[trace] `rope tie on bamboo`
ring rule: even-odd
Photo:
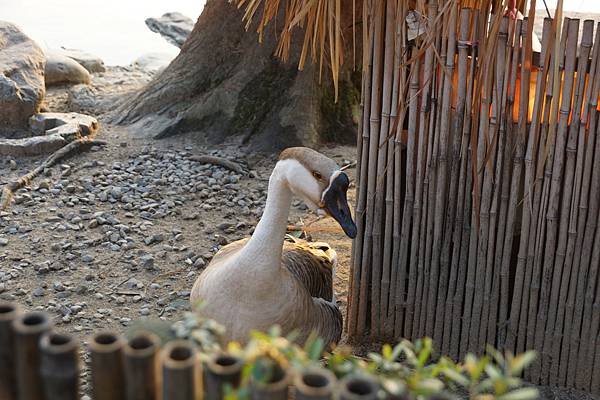
[[[479,46],[479,41],[477,40],[459,40],[457,41],[459,49],[460,48],[477,47]]]

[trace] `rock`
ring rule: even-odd
[[[80,50],[74,49],[70,49],[62,48],[61,51],[62,54],[74,60],[84,67],[89,73],[105,72],[106,70],[103,60],[98,57]]]
[[[133,66],[152,72],[157,73],[163,69],[170,64],[173,59],[172,55],[165,53],[148,53],[139,57],[133,62]]]
[[[47,136],[38,136],[20,139],[0,139],[0,155],[23,156],[31,156],[49,153],[51,153],[65,146],[69,142],[59,135],[49,135]]]
[[[51,135],[56,134],[61,136],[68,140],[73,140],[77,135],[88,136],[95,133],[99,129],[99,124],[96,118],[87,115],[76,113],[39,113],[32,116],[29,120],[30,127],[33,133],[37,135]]]
[[[187,39],[194,27],[194,21],[190,18],[183,15],[177,12],[165,13],[161,18],[148,18],[145,22],[149,29],[154,32],[158,33],[170,43],[180,48]]]
[[[0,237],[0,247],[3,247],[8,245],[8,239],[6,238]]]
[[[45,58],[44,54],[37,44],[30,39],[14,25],[0,20],[0,111],[0,134],[11,135],[18,131],[26,130],[28,126],[27,121],[30,116],[39,111],[45,94],[44,75]]]
[[[83,66],[74,60],[59,52],[53,51],[46,51],[45,84],[48,86],[63,84],[78,84],[82,83],[89,84],[91,81],[91,75]]]
[[[16,170],[17,168],[17,163],[15,161],[11,159],[9,162],[10,169],[12,170]]]
[[[67,93],[67,106],[70,111],[79,112],[87,112],[98,111],[98,107],[100,103],[97,92],[93,87],[83,84],[71,86]]]

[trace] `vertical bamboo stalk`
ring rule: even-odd
[[[408,105],[409,109],[407,138],[406,167],[406,185],[403,209],[403,222],[401,232],[399,263],[400,271],[408,271],[408,291],[405,299],[404,283],[400,282],[399,286],[401,291],[398,295],[397,300],[397,311],[395,326],[395,336],[399,337],[403,331],[405,337],[409,337],[409,333],[412,329],[412,318],[408,318],[408,304],[411,291],[413,291],[412,295],[414,298],[413,284],[416,280],[414,270],[409,268],[411,260],[409,257],[409,250],[411,226],[415,224],[416,220],[412,218],[413,216],[415,193],[415,165],[417,149],[417,132],[419,101],[418,96],[419,90],[420,60],[418,59],[411,64]],[[412,56],[416,56],[416,50],[413,48]],[[410,247],[412,255],[412,248],[414,245]]]
[[[125,378],[123,366],[123,360],[122,349],[124,345],[124,341],[115,333],[109,332],[101,332],[92,337],[89,344],[91,363],[90,363],[92,395],[94,400],[121,400],[125,399]]]
[[[335,375],[331,371],[324,369],[308,369],[296,374],[294,379],[295,395],[295,399],[300,400],[324,400],[333,399],[336,381]]]
[[[126,396],[127,400],[153,400],[157,398],[157,365],[156,361],[160,343],[159,339],[155,334],[140,332],[128,340],[123,349],[124,359],[124,366],[126,381]]]
[[[15,372],[16,368],[16,360],[15,337],[12,327],[13,321],[17,318],[20,313],[20,309],[16,304],[0,301],[0,399],[15,400],[17,393],[16,376]]]
[[[47,333],[40,339],[41,361],[40,372],[42,377],[44,396],[44,400],[75,400],[79,399],[79,386],[78,345],[75,339],[69,335],[56,333]]]
[[[279,367],[276,368],[269,382],[252,382],[251,384],[252,400],[288,400],[288,387],[290,383],[290,375]]]
[[[517,344],[517,351],[526,348],[533,348],[535,340],[535,327],[542,275],[542,251],[545,235],[545,220],[553,156],[554,158],[555,126],[551,131],[550,127],[555,124],[555,118],[558,111],[558,103],[560,92],[559,84],[561,74],[559,69],[563,65],[568,23],[564,23],[559,41],[555,38],[554,41],[559,43],[557,52],[556,45],[550,48],[549,76],[546,91],[544,110],[538,155],[537,181],[534,187],[533,217],[530,232],[531,239],[528,246],[527,268],[532,270],[528,311],[522,313],[519,322],[521,326],[527,325],[527,335],[520,335]],[[531,375],[530,368],[524,372],[527,378]]]
[[[188,341],[175,341],[167,343],[162,351],[162,369],[163,383],[162,388],[163,400],[193,400],[197,398],[196,377],[197,376],[196,367],[197,357],[194,345]]]
[[[515,286],[513,292],[510,320],[511,330],[516,332],[519,326],[519,319],[522,313],[526,315],[529,299],[529,285],[531,281],[531,268],[525,268],[527,261],[527,254],[531,235],[531,242],[535,239],[530,231],[531,219],[534,214],[533,199],[535,191],[535,156],[539,140],[539,133],[547,72],[547,56],[551,33],[551,19],[546,18],[544,21],[540,61],[536,83],[536,89],[533,112],[524,164],[525,170],[524,197],[519,250],[515,275]],[[507,297],[501,310],[501,322],[508,316]],[[506,285],[504,294],[508,297],[508,286]],[[521,330],[521,335],[526,335],[525,330]],[[508,283],[508,275],[503,280]],[[514,346],[514,338],[511,344]]]
[[[573,258],[573,251],[567,252],[567,242],[571,242],[573,248],[573,237],[576,233],[576,224],[577,216],[574,205],[579,203],[579,197],[576,186],[576,176],[579,175],[583,158],[583,143],[578,147],[580,133],[585,136],[585,132],[580,132],[580,120],[586,81],[586,73],[589,56],[592,45],[592,37],[594,24],[593,20],[586,20],[584,24],[577,68],[577,82],[574,93],[573,108],[568,135],[566,151],[566,160],[562,193],[562,205],[560,216],[558,241],[554,269],[555,273],[562,270],[559,281],[554,282],[552,289],[547,332],[553,332],[553,337],[545,337],[543,353],[551,354],[542,370],[549,375],[541,381],[556,384],[558,380],[558,364],[562,339],[565,308],[565,300],[568,296],[571,277],[571,270]],[[576,172],[576,154],[578,167]]]
[[[474,68],[475,51],[469,66],[468,55],[469,46],[467,42],[471,25],[472,9],[462,8],[460,19],[460,33],[458,45],[459,57],[457,95],[457,106],[455,122],[455,131],[457,136],[461,135],[460,152],[460,165],[456,217],[456,221],[453,234],[452,264],[451,269],[457,273],[455,289],[448,292],[448,297],[451,312],[447,312],[444,331],[448,333],[448,350],[451,357],[458,358],[459,351],[458,346],[460,327],[460,318],[466,271],[466,264],[461,258],[461,254],[465,257],[464,243],[466,243],[465,235],[470,229],[467,224],[470,219],[469,206],[465,206],[466,198],[470,198],[468,184],[470,167],[468,162],[470,153],[468,149],[470,133],[471,97]]]
[[[385,11],[382,3],[376,3],[375,9],[375,16],[373,24],[373,31],[374,42],[370,118],[370,133],[369,144],[366,204],[364,238],[361,263],[362,268],[361,275],[365,277],[361,282],[359,313],[359,331],[365,334],[366,318],[370,313],[367,309],[367,301],[370,293],[379,293],[380,275],[378,268],[373,269],[371,263],[373,251],[373,236],[375,196],[377,177],[377,161],[380,125],[382,78],[382,66],[380,62],[382,58],[384,40],[383,36],[383,30]],[[370,327],[374,328],[377,324],[376,316],[371,316]],[[370,270],[371,276],[367,278]],[[371,315],[373,305],[371,303]]]
[[[15,336],[16,362],[17,384],[18,400],[38,400],[43,399],[42,382],[42,378],[39,371],[40,363],[39,340],[42,335],[51,329],[51,324],[46,314],[39,312],[30,312],[18,316],[13,322],[13,328]]]
[[[205,362],[204,366],[203,379],[204,395],[207,400],[218,400],[223,398],[224,390],[225,386],[229,385],[234,389],[239,386],[244,362],[241,358],[233,356],[229,354],[224,353],[222,354],[216,354],[212,356]]]
[[[591,177],[587,184],[584,180],[583,188],[589,187],[589,194],[581,196],[577,244],[575,251],[575,259],[573,265],[577,267],[577,285],[567,301],[567,318],[572,317],[572,321],[565,321],[565,327],[571,327],[568,342],[563,351],[564,356],[560,358],[565,360],[561,365],[561,376],[566,375],[566,386],[573,387],[575,383],[576,369],[569,366],[577,366],[577,353],[580,341],[579,335],[583,316],[583,296],[579,295],[584,292],[588,271],[592,242],[594,234],[596,216],[598,212],[598,199],[600,195],[600,157],[594,156],[600,153],[600,141],[597,135],[597,103],[600,90],[600,80],[595,72],[600,68],[600,23],[596,31],[593,61],[589,76],[594,78],[594,83],[589,95],[588,105],[589,113],[589,126],[586,159],[586,166],[592,164],[585,170],[592,170],[583,176]],[[587,126],[586,122],[582,121],[582,126]]]
[[[357,187],[357,203],[355,212],[358,234],[353,244],[352,251],[352,276],[349,303],[347,328],[352,338],[365,333],[367,291],[368,287],[369,271],[368,266],[361,264],[364,236],[364,227],[367,187],[367,182],[370,129],[369,118],[370,114],[373,52],[373,34],[368,40],[368,50],[364,52],[368,60],[366,71],[362,71],[364,104],[361,108],[362,112],[361,148],[361,157],[356,161],[360,166],[360,183]],[[363,19],[368,24],[368,18],[366,14],[367,2],[364,2]]]
[[[387,314],[387,306],[390,284],[391,246],[391,224],[393,220],[393,211],[391,193],[391,187],[385,188],[387,177],[393,178],[393,144],[390,132],[390,118],[393,88],[393,83],[395,52],[395,1],[386,2],[384,38],[384,56],[381,120],[379,135],[376,182],[373,227],[373,252],[372,267],[374,272],[373,279],[371,318],[371,337],[381,337],[383,322]],[[386,240],[382,241],[382,234],[387,232],[390,237],[386,236]]]
[[[455,209],[455,195],[449,191],[453,189],[450,187],[447,193],[445,187],[454,182],[447,182],[448,176],[448,161],[454,153],[454,148],[450,149],[451,133],[451,123],[452,79],[454,72],[454,63],[456,48],[457,6],[451,6],[448,27],[448,40],[445,70],[440,73],[448,75],[444,79],[441,113],[440,148],[438,162],[438,173],[435,206],[434,236],[432,260],[432,272],[430,280],[430,288],[428,302],[428,320],[429,330],[433,330],[433,338],[438,347],[442,348],[444,314],[446,310],[445,303],[449,282],[449,273],[447,260],[442,261],[442,250],[444,219],[448,209]],[[449,205],[445,205],[447,196],[449,201]],[[451,173],[456,169],[450,167]],[[446,224],[452,222],[447,219]]]
[[[425,175],[425,165],[427,158],[427,142],[426,137],[429,130],[430,97],[433,63],[434,50],[432,46],[427,46],[425,53],[424,68],[423,72],[419,121],[419,135],[416,174],[415,200],[413,206],[413,218],[414,222],[411,242],[412,242],[410,258],[410,274],[414,274],[416,278],[416,284],[413,288],[409,281],[409,291],[407,300],[406,323],[406,327],[412,330],[408,332],[407,337],[413,337],[417,336],[418,324],[414,324],[415,320],[420,316],[417,309],[419,305],[417,299],[420,299],[418,291],[419,282],[422,286],[422,269],[418,262],[422,235],[421,228],[424,218],[421,214],[424,181]],[[437,9],[437,5],[432,0],[428,4],[428,17],[430,21],[434,20]],[[422,257],[420,262],[423,263]]]
[[[553,263],[556,254],[557,236],[558,206],[563,175],[563,169],[567,127],[570,111],[577,47],[577,38],[579,27],[579,20],[575,19],[568,21],[568,28],[566,50],[564,80],[561,96],[561,102],[552,169],[552,181],[550,187],[546,220],[546,239],[544,265],[538,315],[536,325],[535,348],[542,351],[544,335],[552,332],[546,332],[546,320],[553,317],[548,314],[552,287],[560,284],[560,271],[552,271]],[[543,372],[539,370],[548,364],[548,355],[542,352],[540,358],[532,365],[532,372],[536,383]]]

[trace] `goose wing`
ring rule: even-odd
[[[292,274],[307,290],[313,298],[322,299],[329,302],[333,302],[333,277],[337,259],[336,252],[326,244],[317,242],[311,243],[288,236],[287,236],[283,246],[282,260],[283,264]]]

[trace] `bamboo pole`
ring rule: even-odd
[[[281,369],[281,367],[276,367],[272,377],[268,382],[259,382],[253,381],[251,384],[252,400],[288,400],[288,388],[291,378],[288,372]]]
[[[414,296],[415,271],[409,267],[411,260],[409,257],[409,249],[411,228],[417,221],[413,219],[415,194],[415,165],[417,149],[417,139],[419,100],[418,96],[419,90],[420,64],[420,60],[418,59],[411,64],[408,106],[409,107],[408,128],[407,138],[406,185],[403,209],[403,220],[401,234],[399,261],[399,267],[401,271],[408,271],[408,291],[405,299],[404,285],[401,281],[399,284],[401,292],[397,296],[397,312],[395,326],[395,336],[399,337],[403,331],[405,337],[410,337],[410,333],[412,329],[412,318],[408,316],[408,302],[412,291]],[[413,48],[412,57],[416,55],[417,51]],[[414,245],[410,247],[412,255],[412,248]]]
[[[572,94],[577,47],[577,36],[579,28],[579,20],[573,19],[568,21],[568,27],[563,88],[561,94],[561,105],[555,144],[552,174],[548,203],[548,210],[546,218],[546,239],[544,265],[537,322],[536,323],[535,348],[542,351],[543,346],[544,334],[552,334],[546,331],[546,319],[554,317],[548,314],[551,300],[551,288],[560,284],[560,278],[562,270],[552,272],[553,263],[556,253],[557,237],[558,205],[560,197],[561,182],[563,177],[563,168],[566,143],[566,137]],[[549,354],[542,352],[540,358],[531,366],[535,382],[539,382],[541,372],[540,368],[547,366]]]
[[[368,149],[370,137],[370,126],[369,122],[371,98],[370,92],[372,80],[373,44],[373,34],[368,39],[368,50],[364,55],[368,58],[367,71],[363,72],[364,102],[362,109],[361,156],[357,164],[360,164],[360,183],[357,187],[357,204],[355,214],[357,229],[359,233],[353,244],[352,253],[352,268],[351,295],[348,302],[349,306],[347,328],[352,338],[365,333],[366,313],[366,306],[369,272],[368,266],[361,263],[364,237],[364,218],[366,203],[368,163]],[[363,20],[369,22],[366,14],[367,2],[364,2]]]
[[[243,359],[226,353],[212,355],[204,364],[203,379],[203,385],[204,395],[207,400],[217,400],[223,398],[224,389],[227,384],[234,389],[239,386],[241,379],[242,369],[244,365]]]
[[[378,151],[381,105],[381,85],[382,67],[379,63],[382,59],[383,45],[383,28],[385,15],[382,3],[376,3],[373,30],[374,43],[370,118],[370,133],[369,144],[367,186],[364,237],[361,264],[362,268],[361,275],[365,277],[361,282],[359,321],[359,332],[365,333],[367,315],[371,314],[370,327],[374,329],[377,325],[377,315],[373,316],[373,304],[371,304],[371,312],[367,311],[367,299],[371,297],[369,294],[379,293],[380,277],[380,270],[371,265],[373,246],[374,207],[377,178],[377,159]],[[369,271],[373,274],[367,279]]]
[[[384,57],[381,109],[381,121],[378,134],[379,138],[378,146],[373,225],[372,238],[372,246],[373,256],[372,260],[373,280],[371,306],[371,336],[379,339],[382,335],[382,326],[387,314],[387,306],[390,285],[391,243],[391,224],[393,220],[391,191],[391,187],[386,187],[386,177],[393,177],[393,159],[386,158],[393,155],[392,137],[389,133],[390,129],[390,118],[393,88],[393,83],[395,52],[395,2],[389,0],[385,5],[384,44],[383,59]],[[390,234],[388,240],[382,240],[382,234],[386,233]],[[385,216],[384,222],[384,214],[385,210],[389,211]]]
[[[457,6],[451,6],[448,27],[447,51],[445,69],[440,74],[445,77],[443,88],[440,124],[440,148],[438,162],[438,172],[435,204],[433,253],[432,258],[432,272],[430,282],[430,288],[428,302],[428,331],[433,330],[434,341],[441,348],[443,341],[443,327],[445,308],[445,302],[448,290],[449,280],[448,260],[441,261],[442,250],[444,219],[448,209],[455,209],[455,203],[451,200],[455,198],[450,191],[446,192],[446,187],[452,182],[447,182],[448,176],[452,169],[448,170],[448,162],[452,155],[454,149],[450,149],[451,135],[451,111],[452,79],[454,72],[456,45],[457,15]],[[446,205],[446,197],[451,197]],[[447,225],[451,220],[446,220]]]
[[[549,71],[549,83],[547,88],[541,139],[545,138],[545,143],[540,143],[538,158],[538,176],[543,169],[543,182],[538,183],[540,187],[538,196],[534,199],[534,214],[537,218],[532,225],[531,232],[535,232],[536,240],[532,242],[528,253],[528,268],[532,267],[532,276],[529,309],[526,317],[522,319],[527,325],[527,331],[526,340],[517,343],[517,352],[522,348],[535,348],[535,332],[542,276],[542,269],[543,247],[545,235],[546,210],[547,206],[551,174],[552,162],[554,156],[555,136],[555,118],[558,112],[560,93],[559,85],[561,75],[559,71],[562,67],[564,60],[564,53],[567,35],[568,19],[565,18],[557,52],[555,46],[552,52],[550,66],[554,67]],[[526,377],[531,376],[531,368],[524,372]],[[523,339],[523,335],[519,335],[519,339]]]
[[[591,19],[584,22],[582,39],[578,59],[576,84],[574,93],[573,106],[566,148],[566,162],[564,170],[564,176],[557,248],[554,263],[555,279],[558,274],[560,279],[553,283],[547,325],[547,332],[552,334],[544,338],[544,345],[543,352],[551,355],[542,366],[542,382],[558,382],[558,364],[562,339],[565,308],[565,300],[568,296],[573,256],[573,251],[567,252],[567,242],[571,241],[571,247],[574,247],[573,237],[576,233],[576,224],[577,216],[574,205],[579,203],[579,197],[576,186],[576,176],[579,175],[583,158],[583,148],[578,146],[580,133],[585,136],[585,132],[580,132],[580,120],[586,81],[586,73],[589,56],[592,45],[592,38],[594,23]],[[575,164],[577,160],[578,167],[576,172]]]
[[[295,395],[295,400],[328,400],[333,398],[335,390],[336,380],[335,375],[330,371],[322,368],[316,369],[310,369],[304,370],[297,374],[294,379]]]
[[[196,378],[197,374],[196,368],[197,356],[194,345],[188,341],[173,341],[166,344],[162,351],[162,375],[163,379],[162,390],[162,400],[192,400],[197,398]]]
[[[516,335],[517,328],[521,332],[519,336],[523,336],[527,333],[522,329],[524,325],[518,323],[528,308],[529,298],[529,286],[531,282],[531,268],[526,268],[529,243],[534,241],[534,232],[530,232],[531,219],[534,214],[533,199],[535,191],[535,157],[538,147],[540,135],[541,112],[543,105],[546,78],[548,69],[545,67],[547,58],[552,26],[552,20],[548,18],[544,19],[540,62],[536,82],[536,89],[532,119],[524,162],[525,168],[524,197],[519,248],[515,276],[515,287],[513,291],[511,313],[509,321],[512,330]],[[507,311],[506,298],[501,309],[501,321],[508,316]],[[504,269],[503,282],[508,282],[508,270]],[[508,296],[508,284],[503,287],[503,295]],[[511,343],[514,347],[514,334]]]
[[[409,279],[409,290],[407,300],[407,305],[405,317],[406,337],[415,337],[418,329],[418,324],[414,324],[414,319],[419,317],[415,309],[417,296],[416,292],[420,276],[422,280],[422,270],[417,266],[420,243],[421,212],[423,192],[424,169],[426,160],[426,152],[425,150],[427,145],[426,134],[429,121],[430,101],[430,91],[432,75],[433,61],[433,48],[428,45],[425,55],[420,103],[418,143],[415,185],[415,196],[413,206],[413,224],[410,255],[409,259],[411,279]],[[430,1],[428,12],[429,19],[433,20],[434,12],[436,8]]]
[[[473,143],[471,139],[472,131],[472,113],[473,103],[472,96],[475,84],[476,66],[476,61],[478,54],[478,48],[473,45],[470,63],[466,97],[465,118],[463,126],[463,143],[461,152],[465,161],[461,167],[461,182],[465,182],[464,193],[464,208],[463,215],[464,221],[460,245],[457,249],[456,255],[460,257],[458,263],[459,269],[458,273],[457,288],[453,301],[453,319],[451,341],[451,350],[455,359],[461,358],[465,351],[466,345],[462,345],[466,335],[461,335],[461,332],[468,332],[464,324],[469,323],[463,319],[464,314],[465,296],[469,272],[469,253],[471,238],[471,232],[474,226],[472,199],[473,178],[472,169],[472,148]],[[479,14],[471,9],[471,17],[473,30],[471,34],[471,42],[475,41],[478,36],[477,31]]]
[[[152,333],[140,332],[128,340],[123,349],[124,359],[124,368],[126,380],[126,396],[127,400],[153,400],[157,398],[157,365],[156,361],[160,343],[159,338]]]
[[[17,318],[21,311],[16,304],[0,301],[0,398],[8,400],[15,400],[17,393],[17,386],[15,370],[16,370],[16,360],[15,337],[12,327],[13,321]]]
[[[113,332],[101,332],[92,337],[89,342],[90,356],[91,387],[92,397],[95,400],[121,400],[125,399],[125,378],[123,366],[123,360],[122,349],[124,345],[123,339]]]
[[[455,293],[458,277],[458,255],[451,257],[451,245],[458,246],[460,242],[460,235],[462,228],[462,219],[460,219],[458,207],[462,208],[462,198],[464,194],[464,186],[461,191],[463,180],[459,181],[462,160],[461,152],[463,125],[462,121],[464,117],[468,48],[465,43],[468,39],[470,14],[468,9],[460,9],[459,41],[454,45],[458,49],[457,66],[456,110],[452,116],[451,134],[453,142],[451,152],[452,157],[450,177],[449,193],[450,203],[448,207],[446,230],[444,234],[444,246],[440,259],[440,268],[449,270],[448,286],[441,315],[436,315],[436,321],[440,319],[441,325],[435,327],[435,331],[442,331],[441,352],[449,355],[450,349],[451,320],[453,308],[453,298]],[[438,310],[442,307],[438,304]]]
[[[75,400],[79,399],[79,378],[78,345],[76,340],[72,336],[58,333],[46,333],[41,337],[40,342],[41,358],[40,371],[43,383],[44,400]]]
[[[489,241],[493,248],[488,248],[488,262],[493,265],[492,285],[490,303],[485,311],[488,316],[488,324],[487,343],[497,344],[498,348],[504,348],[506,318],[506,305],[508,301],[508,287],[502,283],[508,282],[509,277],[504,275],[509,272],[502,270],[502,261],[503,245],[506,228],[506,222],[508,211],[508,203],[510,196],[510,177],[511,173],[510,164],[512,153],[512,138],[507,137],[507,122],[506,115],[511,112],[507,109],[507,102],[509,83],[512,61],[511,57],[514,32],[514,23],[506,17],[500,28],[499,43],[497,51],[497,63],[498,67],[496,92],[500,98],[496,101],[494,109],[499,138],[497,176],[495,177],[496,191],[492,206],[494,222],[497,217],[497,228],[495,228],[496,222],[490,225],[490,236],[495,236],[495,241]]]
[[[38,346],[40,337],[51,328],[51,324],[46,314],[39,312],[29,312],[18,316],[13,322],[13,328],[15,336],[16,362],[17,386],[18,400],[38,400],[43,399],[43,393],[42,378],[39,371],[40,363],[40,354]]]
[[[600,154],[600,142],[597,135],[597,103],[600,90],[600,80],[595,73],[600,67],[600,25],[597,26],[593,62],[589,77],[594,77],[594,83],[588,103],[589,113],[589,128],[586,160],[586,164],[592,163],[591,172],[585,175],[591,174],[591,179],[589,183],[589,192],[587,196],[581,195],[582,203],[580,207],[580,221],[578,229],[578,237],[574,264],[577,268],[577,284],[571,298],[567,300],[567,317],[573,315],[573,320],[565,323],[565,327],[570,327],[570,339],[564,349],[565,356],[560,358],[566,360],[560,364],[566,367],[562,368],[561,377],[566,373],[566,386],[574,387],[577,369],[569,366],[576,366],[578,361],[577,354],[580,342],[580,328],[582,324],[583,310],[583,296],[579,295],[584,292],[587,278],[593,238],[596,227],[595,223],[599,208],[600,184],[600,157],[595,157],[596,154]],[[583,126],[588,125],[583,122]],[[585,183],[583,187],[588,187]]]

